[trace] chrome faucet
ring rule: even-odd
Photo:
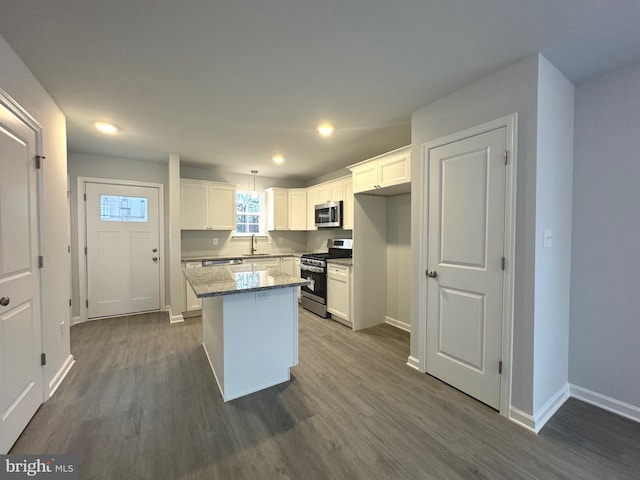
[[[255,234],[253,234],[251,238],[251,254],[255,254],[257,251],[258,247],[257,238]]]

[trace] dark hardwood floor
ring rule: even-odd
[[[290,382],[223,404],[201,345],[201,322],[199,316],[170,326],[165,314],[150,314],[97,321],[72,327],[72,350],[77,362],[55,395],[42,406],[10,453],[74,453],[79,456],[81,479],[448,479],[640,479],[640,425],[576,400],[569,400],[538,436],[516,426],[491,409],[435,379],[406,367],[409,345],[409,335],[385,324],[358,333],[300,310],[300,359]]]

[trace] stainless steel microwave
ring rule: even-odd
[[[335,202],[331,202],[315,205],[315,226],[318,228],[341,228],[343,224],[343,201],[337,201]]]

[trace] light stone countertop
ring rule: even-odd
[[[300,286],[310,284],[308,280],[286,274],[276,269],[268,269],[264,267],[248,265],[233,265],[231,266],[219,266],[192,268],[191,269],[183,268],[184,275],[198,298],[210,297],[281,288]]]
[[[265,254],[259,253],[256,255],[243,254],[229,255],[187,255],[181,257],[182,262],[200,261],[207,260],[223,260],[240,259],[248,261],[258,259],[265,258],[296,257],[300,257],[304,253],[295,252],[291,253],[271,253]]]
[[[350,267],[354,264],[352,258],[333,258],[331,259],[327,259],[327,263],[332,263]]]

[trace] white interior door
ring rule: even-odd
[[[501,359],[503,307],[502,298],[504,275],[502,260],[504,253],[505,223],[505,195],[506,173],[504,154],[506,147],[506,128],[501,128],[429,150],[429,212],[427,304],[427,373],[437,377],[496,409],[500,407],[500,382],[499,363]]]
[[[0,453],[5,453],[11,447],[40,405],[43,399],[43,383],[40,355],[42,350],[40,291],[40,274],[38,266],[38,239],[36,173],[35,166],[36,133],[9,110],[0,104],[0,429]]]
[[[160,309],[160,245],[158,188],[86,182],[85,186],[86,198],[87,250],[88,318],[122,315]]]

